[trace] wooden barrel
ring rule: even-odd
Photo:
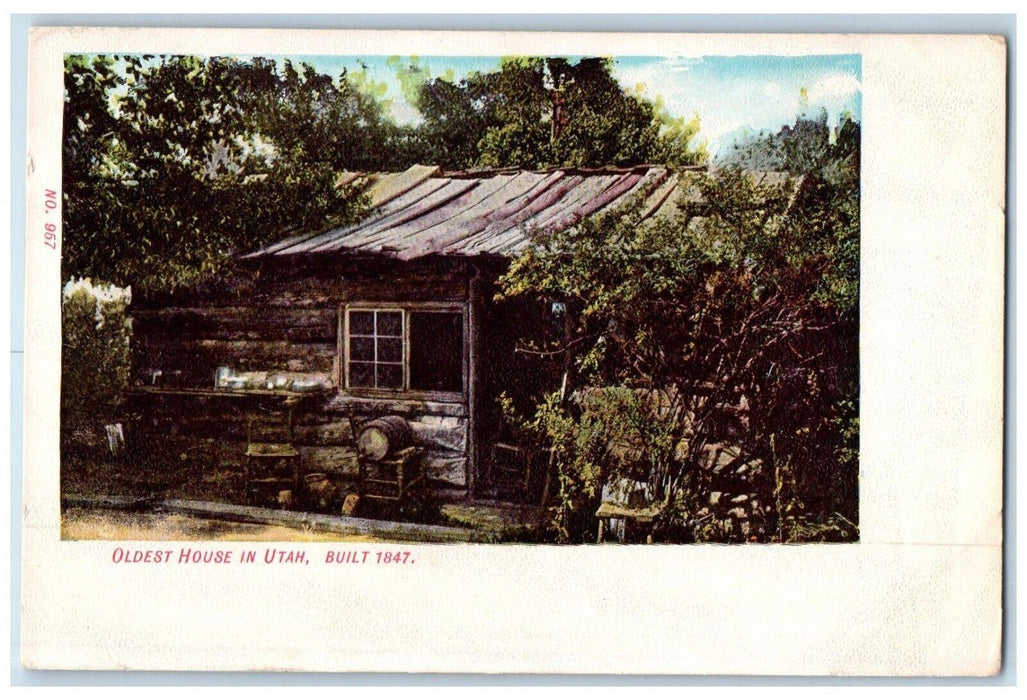
[[[364,458],[376,461],[384,459],[413,444],[414,440],[414,432],[404,417],[392,415],[376,419],[366,424],[360,432],[357,443],[359,451]]]

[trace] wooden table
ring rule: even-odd
[[[131,387],[127,390],[130,395],[171,396],[205,398],[268,398],[284,400],[298,403],[305,398],[322,398],[330,394],[335,389],[330,387],[314,389],[307,391],[259,388],[189,388],[154,386]]]
[[[211,413],[226,413],[244,418],[246,425],[246,440],[245,465],[243,477],[247,494],[262,480],[257,478],[264,471],[260,464],[268,464],[271,471],[280,461],[291,464],[291,482],[294,493],[299,483],[300,475],[300,453],[293,440],[294,411],[302,402],[322,400],[335,389],[326,387],[303,391],[283,389],[248,388],[142,386],[130,388],[127,393],[131,397],[160,401],[169,400],[179,403],[197,401],[200,405],[198,412],[204,412],[203,405],[211,401],[228,401],[231,409],[227,412],[212,408],[206,409]],[[264,422],[264,417],[270,414],[283,415],[282,425],[287,426],[287,435],[273,440],[254,435],[254,424]],[[181,405],[170,407],[162,405],[149,409],[174,423],[177,415],[187,421],[188,415]],[[223,457],[222,446],[215,440],[211,456],[215,464],[221,464]]]

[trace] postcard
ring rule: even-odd
[[[38,28],[30,36],[26,308],[22,659],[27,668],[254,671],[979,676],[1001,669],[1006,43],[998,36],[618,34]]]

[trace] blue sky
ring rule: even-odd
[[[698,113],[701,127],[698,139],[706,141],[711,154],[728,145],[744,131],[777,130],[804,112],[814,114],[825,107],[832,125],[846,111],[861,121],[861,60],[859,55],[820,55],[810,56],[616,57],[614,63],[614,75],[630,93],[638,89],[649,99],[661,98],[672,115],[690,118]],[[401,123],[413,123],[419,119],[416,110],[406,102],[387,56],[290,56],[293,61],[310,63],[321,72],[336,76],[345,68],[355,72],[366,66],[369,78],[386,86],[394,118]],[[472,71],[489,71],[498,68],[500,57],[466,57],[420,56],[417,60],[435,77],[452,70],[458,80]]]
[[[836,124],[839,115],[848,112],[861,121],[861,61],[859,55],[839,56],[750,56],[683,58],[628,57],[616,59],[615,72],[618,80],[631,90],[638,84],[644,85],[644,94],[651,98],[662,97],[669,111],[676,116],[699,114],[701,127],[700,136],[708,140],[711,154],[744,129],[777,131],[782,125],[794,123],[795,118],[804,111],[814,114],[825,108],[832,124]],[[807,103],[803,105],[803,89]]]

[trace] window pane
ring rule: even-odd
[[[393,312],[378,311],[377,314],[377,335],[382,336],[402,336],[402,312],[397,311]]]
[[[463,320],[461,313],[415,312],[410,314],[410,345],[409,352],[410,374],[410,389],[425,391],[463,392]]]
[[[374,335],[374,313],[370,311],[352,311],[349,315],[349,333],[352,335]]]
[[[349,345],[350,347],[350,361],[360,361],[373,362],[375,358],[374,342],[374,338],[370,337],[351,337]]]
[[[349,385],[352,387],[368,387],[373,388],[375,385],[374,363],[351,362],[349,366]]]
[[[382,362],[402,363],[402,338],[378,338],[377,343],[377,361]]]
[[[404,343],[404,311],[397,309],[383,310],[352,310],[348,312],[348,386],[356,388],[371,388],[401,390],[405,387]]]
[[[403,368],[401,364],[377,364],[377,388],[398,389],[402,388],[403,372]]]

